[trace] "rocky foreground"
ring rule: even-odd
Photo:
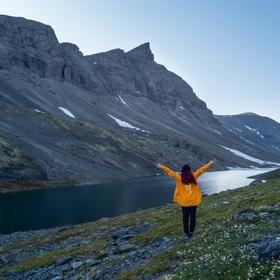
[[[280,279],[280,179],[275,179],[256,186],[250,186],[205,197],[198,211],[198,224],[195,237],[187,242],[182,239],[181,209],[175,204],[144,210],[121,216],[84,224],[37,231],[21,232],[0,236],[1,251],[0,264],[0,274],[3,279],[50,279],[54,280],[67,279],[214,279]]]

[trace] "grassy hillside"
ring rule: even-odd
[[[80,225],[37,231],[0,236],[2,260],[0,264],[2,277],[9,279],[86,279],[141,279],[271,279],[280,279],[280,263],[279,259],[280,251],[280,179],[275,179],[263,184],[236,189],[205,197],[198,211],[198,223],[195,237],[187,242],[182,240],[182,216],[180,207],[174,204],[135,212],[130,214]]]

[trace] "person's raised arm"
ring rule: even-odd
[[[166,166],[159,163],[157,163],[156,166],[157,167],[164,171],[167,175],[175,179],[176,179],[178,175],[177,173]]]
[[[212,166],[215,164],[215,160],[210,160],[210,161],[198,169],[194,172],[194,177],[197,178],[210,168]]]

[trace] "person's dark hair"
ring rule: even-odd
[[[181,172],[181,179],[182,183],[187,184],[193,184],[191,183],[195,184],[197,183],[195,178],[191,170],[190,166],[186,164],[186,165],[183,166]]]

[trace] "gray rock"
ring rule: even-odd
[[[144,273],[143,280],[152,280],[156,278],[150,273],[146,273],[145,275]]]
[[[72,268],[72,267],[70,263],[66,264],[62,266],[59,266],[59,271],[60,269],[61,273],[65,273],[73,269]]]
[[[135,247],[135,245],[126,243],[122,244],[117,245],[117,252],[119,253],[123,253],[133,250]]]
[[[72,262],[73,257],[69,256],[65,256],[67,257],[63,257],[61,258],[56,261],[56,265],[63,265],[69,263],[71,260]]]
[[[143,224],[138,224],[136,229],[134,230],[139,234],[140,234],[144,232],[148,231],[154,228],[155,225],[150,223],[147,223],[147,222]]]
[[[126,228],[121,228],[117,230],[112,234],[112,238],[115,239],[128,239],[133,237],[134,236],[131,230],[132,229]]]
[[[133,61],[149,61],[153,62],[154,60],[154,56],[151,51],[149,43],[146,43],[139,46],[128,52],[127,53],[128,58]]]
[[[101,260],[90,259],[86,259],[88,260],[85,260],[85,263],[91,266],[99,265],[101,262],[102,264]]]
[[[53,30],[50,26],[34,21],[25,19],[21,17],[14,17],[1,15],[0,20],[0,34],[2,35],[2,39],[6,40],[5,39],[15,45],[29,47],[37,48],[43,50],[47,50],[54,45],[58,44],[58,41]]]
[[[80,243],[80,245],[85,245],[90,243],[90,240],[81,240]]]
[[[0,256],[0,267],[5,265],[8,264],[8,260],[3,256]]]
[[[259,259],[279,258],[280,256],[280,236],[279,234],[275,234],[273,235],[271,234],[256,240],[248,245],[248,247],[254,250],[257,254]]]
[[[134,237],[134,234],[126,234],[119,237],[121,238],[119,239],[124,240],[128,240]]]
[[[253,222],[252,221],[256,220],[257,216],[258,218],[258,212],[253,209],[245,209],[241,211],[236,215],[234,215],[234,219],[236,220],[245,221]]]
[[[82,266],[82,262],[80,261],[74,261],[76,262],[72,262],[71,265],[71,266],[74,270],[80,268],[78,267]]]
[[[115,246],[109,246],[111,247],[107,247],[106,250],[106,254],[107,256],[111,256],[117,253],[117,250]]]
[[[60,276],[55,276],[55,277],[50,280],[60,280],[64,279]]]

